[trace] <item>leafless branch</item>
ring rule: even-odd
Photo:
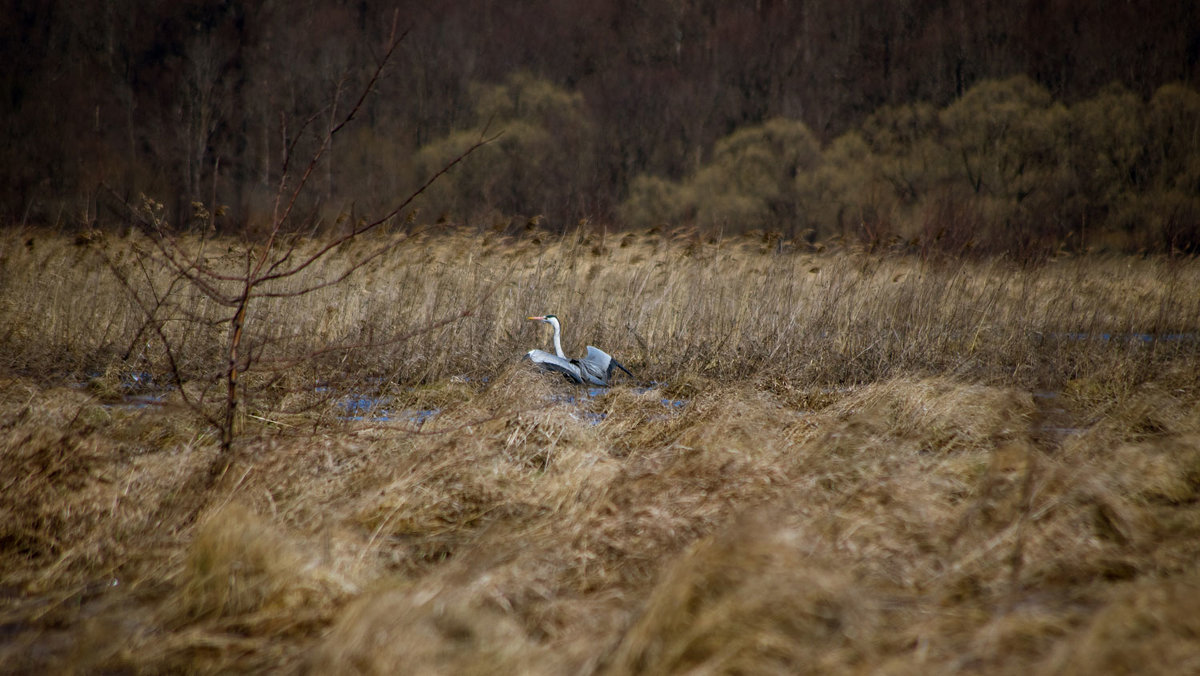
[[[143,205],[125,205],[150,238],[153,248],[138,259],[148,292],[143,292],[110,260],[110,266],[146,319],[136,341],[149,329],[163,343],[172,378],[187,404],[220,431],[222,452],[211,468],[210,479],[222,475],[232,460],[231,451],[245,395],[241,375],[254,370],[273,375],[268,382],[277,384],[293,367],[325,356],[408,341],[473,315],[503,281],[497,280],[473,302],[436,319],[384,339],[326,345],[293,357],[275,355],[284,337],[269,338],[255,325],[252,302],[298,297],[341,284],[365,266],[394,249],[401,240],[392,239],[373,247],[332,277],[288,290],[277,283],[295,277],[344,245],[392,221],[441,178],[498,135],[480,138],[437,170],[405,198],[375,219],[357,224],[301,257],[298,234],[292,226],[295,210],[329,152],[335,137],[359,116],[407,32],[397,34],[397,13],[384,51],[345,115],[337,112],[345,81],[340,81],[332,103],[306,119],[288,144],[276,192],[270,226],[263,241],[246,241],[239,261],[211,262],[205,251],[205,238],[200,239],[198,249],[170,232],[162,216],[162,206],[147,199]],[[173,342],[167,331],[168,322],[178,320],[213,329],[225,326],[225,336],[220,342],[221,360],[207,373],[195,374],[202,383],[199,394],[189,394],[184,386],[188,379],[176,356],[182,343]],[[301,135],[324,114],[329,125],[299,175],[291,173],[291,159]],[[204,311],[185,307],[176,297],[185,288],[193,289],[215,306],[229,309],[226,315],[215,320]],[[166,287],[155,287],[155,273],[146,267],[152,261],[170,274]]]

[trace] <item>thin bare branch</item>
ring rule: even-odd
[[[303,192],[320,161],[331,144],[334,137],[352,121],[361,109],[370,93],[374,90],[388,62],[403,39],[407,35],[407,31],[398,37],[393,32],[389,39],[389,45],[355,103],[341,121],[330,128],[324,136],[320,145],[314,153],[289,198],[287,204],[281,214],[276,207],[272,232],[267,244],[267,251],[269,251],[275,236],[288,220],[299,197]],[[259,263],[254,272],[257,276],[265,257]]]
[[[440,178],[478,149],[494,141],[501,134],[497,134],[491,137],[478,141],[431,176],[414,192],[384,215],[360,227],[355,227],[348,233],[336,238],[293,267],[277,273],[262,276],[254,281],[258,284],[293,276],[315,263],[339,246],[376,228],[393,218],[405,209]],[[344,279],[371,260],[396,246],[396,241],[386,245],[359,263],[354,265],[336,281]],[[280,294],[284,296],[296,296],[305,294],[336,282],[332,282]]]
[[[205,420],[208,424],[218,427],[218,421],[207,412],[202,405],[203,399],[193,401],[184,386],[185,379],[175,355],[171,340],[166,335],[164,329],[164,321],[153,321],[158,305],[152,310],[147,308],[140,297],[116,264],[110,257],[102,253],[102,257],[122,287],[126,289],[134,303],[147,316],[147,324],[152,330],[163,346],[168,363],[168,367],[171,378],[186,406]]]

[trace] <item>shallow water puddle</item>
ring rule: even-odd
[[[143,393],[128,395],[124,397],[122,403],[110,405],[127,408],[138,409],[164,404],[167,397],[167,392],[161,392],[159,393]]]
[[[123,375],[116,387],[122,395],[119,402],[102,403],[103,408],[130,410],[144,409],[153,406],[160,406],[166,403],[167,397],[175,388],[169,385],[163,385],[156,382],[151,374],[146,372],[135,372]],[[89,376],[91,383],[103,379],[104,375],[98,372],[93,372]],[[89,384],[79,383],[77,387],[89,387]]]
[[[358,422],[406,422],[419,426],[438,415],[441,411],[437,408],[426,409],[410,408],[392,409],[392,397],[384,396],[380,397],[360,394],[350,394],[337,401],[337,405],[345,415],[338,416],[340,420]]]
[[[351,392],[332,400],[339,412],[338,419],[349,422],[401,422],[420,426],[442,413],[440,408],[397,408],[393,396]],[[140,409],[164,404],[173,387],[157,385],[149,373],[135,373],[122,380],[120,387],[124,393],[120,402],[104,405],[111,408]],[[598,425],[608,417],[608,413],[589,410],[592,402],[606,395],[610,388],[592,386],[572,394],[553,395],[547,398],[548,402],[569,404],[577,408],[576,417],[592,425]],[[668,410],[663,418],[679,412],[689,404],[691,400],[662,397],[658,400]],[[664,384],[655,382],[649,385],[632,388],[634,393],[641,395],[658,390]],[[319,384],[313,388],[313,392],[333,398],[337,391],[327,384]]]
[[[1126,333],[1118,333],[1102,332],[1098,333],[1078,332],[1054,332],[1043,334],[1048,338],[1075,342],[1084,341],[1112,342],[1117,343],[1136,343],[1149,344],[1157,342],[1166,343],[1191,343],[1200,342],[1200,334],[1193,332],[1167,333],[1159,334],[1134,332]]]
[[[672,409],[677,409],[685,407],[691,401],[684,399],[661,398],[660,400],[663,405]],[[638,394],[644,394],[655,390],[666,384],[654,381],[648,386],[634,388],[634,392]]]

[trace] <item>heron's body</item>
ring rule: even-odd
[[[613,372],[617,367],[632,377],[632,373],[604,351],[591,345],[587,346],[587,355],[579,359],[568,359],[563,352],[561,344],[561,327],[556,315],[546,315],[526,318],[551,324],[554,330],[553,339],[555,350],[554,354],[538,349],[530,350],[525,357],[547,370],[557,371],[573,382],[579,384],[586,383],[603,387],[609,386]]]

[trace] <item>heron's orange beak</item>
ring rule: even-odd
[[[529,316],[526,320],[544,321],[546,317],[542,316]]]

